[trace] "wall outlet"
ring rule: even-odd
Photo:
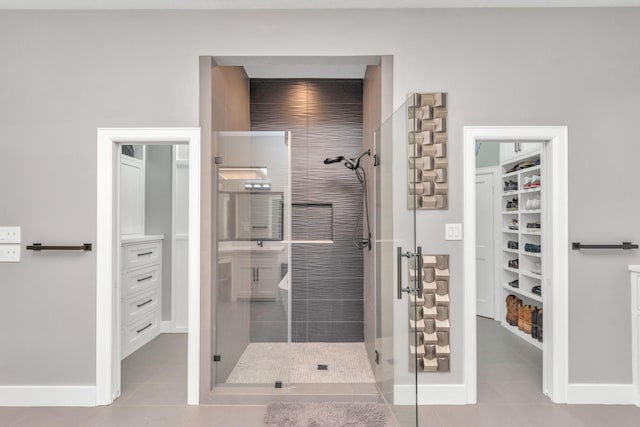
[[[0,245],[0,262],[20,262],[20,254],[21,250],[20,245]]]
[[[0,244],[13,243],[21,243],[21,227],[17,226],[6,226],[4,227],[0,227]]]

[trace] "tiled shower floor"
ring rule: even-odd
[[[232,384],[272,384],[276,381],[282,381],[286,383],[374,383],[375,381],[366,353],[364,343],[251,343],[244,352],[225,383]],[[327,365],[327,370],[319,370],[317,365]]]

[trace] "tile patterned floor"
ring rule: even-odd
[[[162,335],[123,361],[123,390],[121,398],[108,407],[90,408],[0,408],[0,427],[107,427],[138,427],[142,426],[165,427],[261,427],[266,405],[204,405],[196,407],[185,406],[186,394],[186,335]],[[556,405],[541,394],[541,353],[501,328],[499,324],[491,320],[478,318],[478,404],[471,406],[420,406],[420,427],[500,427],[504,426],[533,427],[545,426],[580,427],[637,427],[640,423],[640,408],[633,406],[605,405]],[[402,425],[412,425],[412,412],[400,414]]]
[[[364,343],[251,343],[244,352],[229,376],[226,382],[230,384],[272,384],[277,380],[296,384],[305,383],[374,383],[375,381],[366,353]],[[327,365],[328,370],[318,370],[318,364]]]

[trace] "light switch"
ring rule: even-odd
[[[0,245],[0,262],[20,262],[20,245]]]
[[[445,240],[462,240],[462,224],[458,223],[456,224],[445,224]]]
[[[6,226],[4,227],[0,227],[0,244],[14,243],[21,244],[21,228],[18,226]]]

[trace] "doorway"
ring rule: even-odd
[[[139,242],[125,251],[127,256],[118,257],[122,243],[119,209],[120,201],[118,196],[120,155],[122,145],[145,145],[150,146],[183,144],[188,147],[189,168],[188,173],[188,255],[186,264],[188,273],[187,368],[187,404],[199,404],[199,352],[200,244],[200,130],[196,128],[137,129],[99,129],[97,145],[98,202],[97,217],[97,292],[96,347],[96,405],[106,405],[111,403],[120,395],[120,368],[121,346],[128,347],[120,342],[120,319],[123,314],[120,305],[118,279],[123,268],[133,265],[140,269],[135,271],[142,283],[154,281],[154,273],[143,275],[142,268],[158,268],[155,259],[161,256],[157,243],[152,240]],[[144,318],[147,322],[142,327],[132,330],[141,336],[147,331],[160,329],[159,321]],[[134,208],[132,218],[139,217],[139,208]],[[143,309],[152,303],[144,304],[147,298],[139,308]],[[135,199],[129,192],[130,201]],[[131,223],[125,225],[130,228]]]
[[[465,297],[465,345],[468,350],[465,362],[465,381],[468,385],[467,402],[475,404],[477,400],[479,351],[477,332],[489,333],[495,322],[477,324],[478,285],[477,238],[478,222],[476,200],[476,144],[509,143],[515,147],[515,154],[500,161],[500,209],[499,233],[494,234],[493,242],[503,252],[496,257],[501,266],[500,277],[495,281],[495,307],[503,326],[523,340],[542,349],[542,392],[554,402],[565,403],[568,380],[568,325],[567,244],[568,240],[567,221],[567,127],[466,127],[464,142],[464,193],[465,197],[464,218],[467,236],[464,242],[465,265],[464,269]],[[511,300],[516,306],[517,301],[531,313],[544,299],[544,338],[541,343],[537,337],[533,340],[530,328],[526,333],[518,327],[518,315],[516,311],[514,330],[507,314],[506,302]],[[539,143],[538,155],[526,150]],[[539,184],[542,171],[546,172],[543,188]],[[545,254],[539,253],[542,246]],[[539,203],[538,209],[532,203]]]

